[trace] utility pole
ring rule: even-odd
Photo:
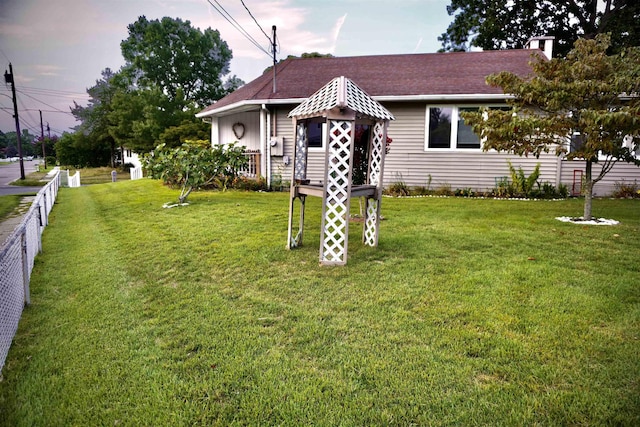
[[[20,166],[21,180],[25,180],[25,175],[24,168],[20,129],[18,112],[16,95],[13,70],[11,62],[9,65],[9,72],[5,71],[4,78],[5,76],[5,83],[11,83],[12,87],[12,97],[14,108],[14,114],[16,130],[17,141],[18,145],[18,150]]]
[[[46,164],[46,153],[45,146],[46,144],[44,138],[44,131],[42,115],[42,111],[40,110],[39,109],[40,117],[41,133],[41,137],[42,153],[44,161],[44,169],[46,170],[47,165]]]
[[[276,93],[276,50],[277,46],[276,41],[276,27],[274,24],[272,27],[272,43],[273,65],[273,93]]]

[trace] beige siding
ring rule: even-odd
[[[385,105],[394,115],[396,119],[390,123],[388,134],[393,140],[390,151],[385,162],[385,186],[400,180],[410,186],[426,186],[431,176],[431,189],[447,185],[452,189],[469,187],[477,191],[485,191],[495,187],[496,178],[509,175],[507,160],[510,159],[515,168],[521,167],[528,176],[533,170],[537,163],[541,164],[540,181],[557,185],[557,166],[559,161],[554,154],[542,155],[540,159],[521,157],[493,152],[455,150],[449,151],[424,151],[426,105],[422,103],[394,103]],[[294,131],[291,119],[286,117],[292,106],[288,109],[281,106],[277,112],[277,131],[279,136],[285,136],[285,154],[290,156],[290,166],[283,166],[279,158],[274,158],[274,174],[280,169],[284,180],[290,179],[294,140]],[[325,155],[323,151],[312,150],[309,151],[307,178],[316,183],[322,182],[323,176]]]
[[[385,186],[401,180],[409,186],[426,186],[431,175],[431,189],[447,185],[452,189],[469,187],[477,191],[484,191],[494,187],[496,178],[510,175],[506,159],[510,159],[515,167],[522,167],[526,174],[530,173],[537,163],[541,164],[540,182],[550,182],[556,186],[561,167],[560,179],[571,191],[574,170],[584,170],[584,162],[560,161],[553,153],[542,155],[540,159],[521,157],[492,152],[454,150],[445,152],[424,150],[426,104],[422,103],[386,103],[386,107],[393,113],[396,119],[390,123],[388,135],[394,140],[385,162]],[[272,128],[266,135],[284,136],[284,154],[289,157],[289,164],[285,166],[283,157],[271,156],[271,175],[280,175],[285,182],[291,179],[295,138],[292,120],[286,116],[296,105],[272,108]],[[260,149],[260,112],[255,110],[219,118],[219,134],[221,144],[237,140],[231,126],[238,121],[245,125],[245,136],[239,141],[249,149]],[[640,180],[640,168],[626,164],[619,164],[594,188],[597,196],[607,196],[613,191],[615,182]],[[309,150],[307,178],[316,183],[322,181],[325,155],[323,151]],[[594,172],[599,171],[599,166],[595,165]]]
[[[640,168],[632,164],[622,163],[617,163],[609,173],[600,181],[594,187],[594,195],[602,197],[611,195],[614,191],[616,182],[622,182],[633,183],[634,181],[640,184]],[[580,184],[580,171],[584,175],[585,165],[585,161],[571,161],[567,160],[562,162],[561,181],[568,187],[571,192],[574,187],[579,192]],[[593,177],[601,172],[601,165],[595,163],[592,170]]]
[[[542,155],[540,159],[521,157],[494,152],[457,150],[445,151],[425,151],[425,122],[426,104],[391,104],[386,106],[394,115],[397,120],[390,122],[388,134],[393,140],[390,151],[385,160],[385,185],[402,180],[408,186],[426,186],[431,176],[431,189],[447,185],[452,189],[469,187],[477,191],[484,191],[495,187],[496,178],[509,175],[507,160],[510,159],[515,168],[521,167],[527,175],[540,163],[540,181],[556,183],[556,171],[558,160],[554,154]]]
[[[290,182],[292,170],[294,146],[295,142],[295,133],[293,128],[292,119],[287,117],[288,113],[296,106],[291,106],[280,106],[272,110],[272,118],[275,122],[275,134],[273,129],[267,134],[275,136],[279,136],[284,138],[284,156],[288,156],[289,161],[289,165],[284,165],[284,157],[276,156],[271,157],[272,176],[277,179],[276,175],[279,175],[284,182]]]
[[[260,111],[253,111],[235,114],[219,118],[218,127],[219,125],[219,142],[222,144],[226,144],[237,141],[251,150],[256,150],[260,149]],[[232,128],[234,123],[242,123],[246,129],[242,139],[238,139],[235,135]]]

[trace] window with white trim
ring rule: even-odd
[[[462,107],[461,106],[427,106],[426,111],[426,115],[425,150],[480,150],[482,145],[479,136],[473,132],[470,126],[466,124],[460,114],[463,112],[473,112],[479,110],[480,106],[466,106]],[[503,109],[508,107],[501,106],[489,107]]]
[[[323,122],[312,122],[310,121],[307,126],[308,146],[311,151],[320,151],[324,149],[324,142],[326,138],[326,124]]]

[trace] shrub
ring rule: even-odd
[[[464,188],[462,189],[456,189],[454,193],[455,196],[460,197],[473,197],[475,196],[475,192],[470,188]]]
[[[527,177],[521,167],[516,170],[508,159],[508,163],[511,179],[509,190],[510,196],[521,197],[529,197],[532,192],[540,174],[540,163],[536,164],[534,171]]]
[[[454,193],[451,189],[451,185],[447,183],[444,183],[437,188],[435,189],[434,194],[438,196],[452,196],[455,194]]]
[[[396,181],[389,186],[386,190],[386,194],[397,197],[406,196],[410,195],[410,190],[408,186],[402,181]]]
[[[169,148],[164,144],[158,145],[155,150],[143,157],[143,166],[147,175],[154,179],[161,179],[167,185],[181,188],[179,203],[185,203],[188,196],[193,189],[207,186],[212,184],[218,188],[226,189],[238,175],[239,171],[247,165],[247,159],[244,154],[245,148],[234,143],[224,146],[219,145],[211,147],[207,141],[189,141],[178,148]]]
[[[640,187],[635,179],[633,183],[622,180],[623,181],[616,181],[614,184],[614,191],[612,196],[616,198],[640,198]]]

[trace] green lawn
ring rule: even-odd
[[[61,190],[31,279],[32,305],[25,311],[0,382],[0,424],[13,426],[122,425],[337,425],[358,426],[381,425],[640,425],[640,200],[595,200],[594,214],[622,221],[619,226],[583,226],[558,222],[554,216],[580,216],[582,201],[517,201],[444,198],[384,199],[379,248],[367,248],[360,243],[361,224],[352,223],[347,267],[323,267],[318,264],[320,200],[309,198],[304,248],[285,251],[288,204],[287,193],[202,192],[191,195],[192,206],[162,210],[162,203],[177,199],[177,193],[147,179]]]
[[[19,205],[23,195],[5,195],[0,197],[0,222],[8,216],[13,213],[13,212]]]
[[[60,166],[61,170],[64,170],[68,169],[70,176],[74,175],[78,170],[80,173],[80,177],[81,185],[88,185],[113,182],[111,174],[114,169],[117,173],[117,181],[130,180],[130,172],[117,168],[116,169],[108,167],[82,168],[78,169],[70,166]]]

